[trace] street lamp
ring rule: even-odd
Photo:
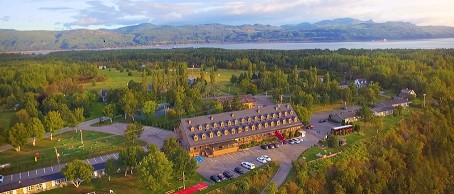
[[[59,161],[59,152],[58,154],[57,149],[58,148],[54,147],[57,159],[58,164],[60,164]]]

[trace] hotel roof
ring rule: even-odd
[[[281,104],[279,105],[266,106],[252,109],[202,116],[182,119],[180,123],[180,130],[182,130],[182,134],[186,136],[190,147],[195,146],[212,144],[230,141],[240,138],[257,134],[272,132],[279,129],[298,126],[303,126],[290,104]]]

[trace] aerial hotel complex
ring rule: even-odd
[[[238,151],[241,145],[251,143],[252,141],[259,142],[268,139],[278,138],[282,140],[282,134],[294,133],[298,130],[302,130],[303,126],[290,104],[278,104],[245,110],[188,118],[182,119],[177,130],[178,137],[180,141],[181,146],[188,150],[191,156],[202,156],[215,157],[220,155]]]

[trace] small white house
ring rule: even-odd
[[[368,80],[366,79],[355,79],[354,82],[357,88],[360,88],[368,86]]]

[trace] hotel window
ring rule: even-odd
[[[210,125],[208,124],[207,123],[205,127],[207,131],[208,130],[210,129]]]
[[[260,120],[259,119],[258,116],[255,116],[254,119],[256,121]]]
[[[248,122],[251,122],[252,121],[251,117],[248,117]]]
[[[198,141],[198,135],[195,134],[193,138],[195,140],[193,141]]]
[[[239,123],[237,119],[235,119],[234,123],[235,121],[235,125],[237,125]]]
[[[32,191],[33,190],[33,186],[28,186],[27,189],[28,191]]]
[[[251,129],[254,130],[256,129],[256,126],[254,125],[252,125]]]
[[[276,121],[276,125],[280,125],[282,123],[279,121],[280,120]]]
[[[299,121],[298,120],[295,116],[294,121],[295,122]]]
[[[190,128],[191,131],[194,131],[195,129],[192,125]]]
[[[206,134],[204,133],[201,135],[202,139],[206,139]]]
[[[209,137],[212,138],[214,137],[214,133],[212,132],[210,132]]]
[[[217,128],[217,123],[214,123],[213,126],[213,128]]]
[[[282,112],[279,112],[279,117],[282,117]]]
[[[222,127],[224,127],[224,122],[222,120],[220,123],[221,128]]]
[[[267,128],[268,127],[268,123],[266,122],[265,121],[264,127]]]
[[[295,113],[292,111],[290,111],[290,115],[293,115]]]
[[[198,130],[202,130],[202,125],[199,125],[198,128]]]
[[[270,114],[267,114],[267,119],[270,119],[271,118]]]
[[[284,113],[284,114],[286,117],[288,113],[287,112],[286,110]]]
[[[243,124],[245,123],[245,119],[243,117],[241,120],[242,125]]]
[[[232,128],[231,130],[231,134],[235,134],[236,132],[235,128]]]
[[[241,133],[243,131],[242,127],[238,127],[238,133]]]
[[[228,135],[229,132],[226,128],[224,131],[224,135]]]
[[[262,124],[260,122],[258,125],[258,129],[261,129],[262,128]]]
[[[245,126],[244,130],[247,131],[249,130],[249,126]]]
[[[273,114],[273,118],[276,118],[277,116],[274,112]]]
[[[271,123],[272,128],[274,125],[275,127],[275,124],[273,120]]]
[[[292,119],[290,117],[288,120],[288,123],[292,123]]]
[[[282,123],[285,124],[286,124],[286,119],[283,119]]]
[[[218,137],[221,136],[221,131],[217,131],[217,135]]]
[[[261,120],[264,120],[265,118],[266,117],[262,115],[260,116]]]
[[[229,119],[228,124],[229,127],[230,125],[231,127],[232,123]]]

